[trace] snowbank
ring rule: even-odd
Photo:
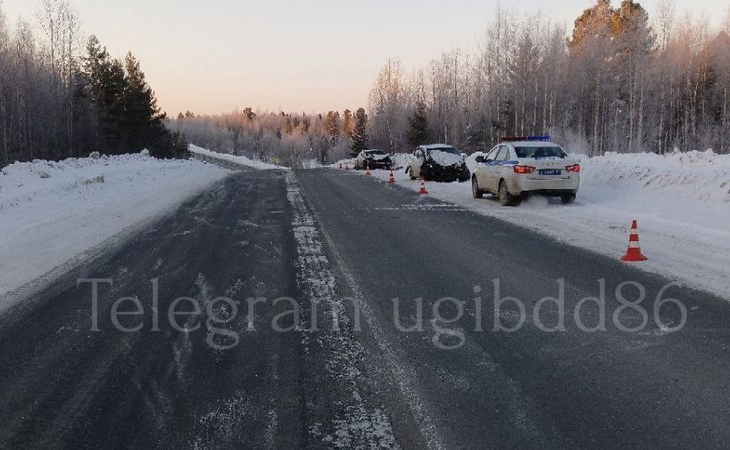
[[[244,156],[239,156],[215,152],[190,144],[189,149],[191,153],[201,155],[206,157],[229,162],[242,166],[260,170],[290,170],[286,167],[263,162],[262,161],[254,160]]]
[[[517,207],[502,207],[493,199],[472,199],[470,183],[426,183],[429,194],[434,197],[461,205],[479,213],[515,223],[573,245],[592,250],[617,259],[626,251],[631,221],[638,220],[642,252],[649,257],[648,261],[635,264],[639,268],[661,274],[681,283],[709,291],[730,299],[730,278],[727,271],[730,266],[730,155],[717,155],[710,151],[702,152],[663,154],[611,154],[591,158],[581,155],[574,155],[582,163],[581,187],[575,204],[564,205],[557,199],[532,197]],[[398,184],[414,190],[419,190],[420,181],[411,181],[402,169],[395,174]],[[373,171],[374,177],[387,181],[388,171]],[[468,160],[471,169],[475,168],[474,154]]]
[[[188,198],[231,173],[216,166],[197,161],[160,160],[141,154],[79,159],[73,158],[58,162],[40,161],[13,164],[2,169],[0,176],[0,290],[0,313],[10,307],[19,297],[17,290],[22,288],[22,294],[27,295],[77,263],[92,257],[104,249],[112,238],[118,240],[139,230],[162,215],[172,211]]]
[[[312,169],[324,167],[320,162],[315,159],[308,159],[310,160],[306,160],[302,161],[302,168],[308,169]]]
[[[348,169],[353,169],[355,166],[356,158],[349,158],[347,159],[342,159],[330,165],[326,167],[328,167],[336,169],[340,168],[344,168],[347,166]]]

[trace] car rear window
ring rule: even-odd
[[[460,153],[453,147],[438,147],[436,148],[430,148],[430,151],[439,151],[450,154],[456,155],[460,155]]]
[[[557,146],[515,146],[515,150],[519,158],[530,158],[553,157],[565,158],[567,155],[561,147]]]

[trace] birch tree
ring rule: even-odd
[[[406,143],[405,133],[408,113],[410,109],[409,98],[405,79],[398,60],[389,60],[377,76],[373,88],[370,93],[371,129],[371,138],[377,145],[390,151],[401,151]]]

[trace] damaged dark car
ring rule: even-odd
[[[459,152],[452,146],[444,144],[431,144],[418,146],[411,156],[406,171],[412,179],[422,178],[428,181],[445,181],[449,182],[454,181],[464,182],[470,180],[470,172],[466,163],[465,155]]]
[[[355,169],[384,169],[388,170],[392,168],[392,161],[388,152],[387,154],[384,150],[376,149],[367,149],[369,150],[364,150],[357,155],[355,162]]]

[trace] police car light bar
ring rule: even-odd
[[[545,135],[543,136],[505,136],[501,138],[502,143],[503,142],[526,141],[542,141],[547,142],[551,140],[549,135]]]

